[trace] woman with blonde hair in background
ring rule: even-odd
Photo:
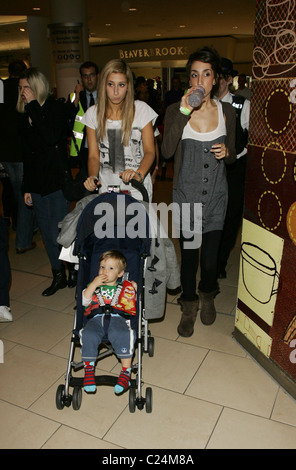
[[[68,286],[63,262],[59,259],[60,247],[56,240],[59,233],[58,224],[68,212],[70,204],[65,198],[62,190],[64,181],[63,176],[63,169],[67,164],[67,140],[68,128],[66,107],[61,101],[55,100],[53,96],[49,94],[49,85],[45,76],[35,68],[30,68],[23,73],[19,80],[19,95],[16,109],[22,114],[22,126],[21,130],[24,162],[24,171],[23,186],[25,203],[29,206],[33,206],[48,256],[52,267],[53,279],[51,286],[42,292],[43,297],[53,295],[57,290]]]
[[[87,138],[89,150],[88,165],[88,177],[84,184],[87,190],[94,191],[97,186],[97,177],[101,182],[100,192],[106,192],[108,185],[120,185],[121,189],[129,190],[136,199],[141,197],[139,192],[128,185],[130,179],[135,179],[143,183],[147,190],[150,200],[152,199],[152,184],[149,172],[155,157],[153,126],[157,117],[156,113],[143,101],[134,100],[133,76],[129,66],[123,60],[115,59],[108,62],[101,72],[98,85],[97,105],[88,109],[82,121],[87,127]]]

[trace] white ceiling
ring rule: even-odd
[[[133,0],[128,1],[116,0],[109,1],[95,0],[86,0],[89,27],[89,31],[94,41],[106,44],[122,42],[138,41],[150,39],[165,38],[196,37],[196,36],[253,35],[256,0],[246,0],[242,3],[238,0]],[[50,16],[50,0],[15,0],[1,4],[0,13],[0,50],[3,50],[3,44],[12,49],[19,44],[27,45],[27,33],[18,31],[20,27],[26,28],[26,16]],[[40,7],[40,11],[32,10],[36,6]],[[128,11],[132,7],[136,8],[136,11]]]
[[[127,1],[117,0],[85,0],[87,9],[90,44],[112,44],[155,39],[184,38],[195,37],[232,36],[236,37],[253,36],[255,16],[256,0],[222,0],[131,0]],[[16,0],[6,1],[2,0],[0,10],[0,68],[6,62],[15,51],[28,50],[29,44],[26,20],[26,16],[41,16],[50,17],[50,0]],[[34,7],[39,7],[40,11],[33,10]],[[129,8],[136,8],[136,11],[129,11]],[[19,29],[24,28],[24,33]]]

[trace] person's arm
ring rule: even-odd
[[[68,114],[66,105],[59,101],[50,101],[41,106],[35,98],[25,105],[25,109],[46,146],[53,146],[57,144],[65,134],[65,130],[67,127]]]
[[[151,175],[152,182],[154,185],[156,178],[159,168],[159,149],[158,144],[157,137],[155,137],[155,165],[153,171]]]
[[[142,137],[143,149],[144,153],[143,158],[137,170],[128,169],[122,172],[121,176],[124,183],[128,183],[131,179],[135,179],[142,182],[146,175],[149,171],[154,161],[155,157],[154,135],[153,128],[151,120],[142,130]]]
[[[78,105],[80,100],[80,92],[84,91],[84,88],[82,84],[78,83],[77,83],[74,90],[75,96],[74,100],[72,102],[77,109],[78,109]]]
[[[227,148],[227,154],[225,158],[225,164],[233,164],[236,160],[235,136],[236,132],[236,114],[234,109],[231,104],[222,102],[226,126],[226,138],[225,145]]]
[[[83,296],[85,300],[91,300],[93,296],[96,289],[106,281],[106,276],[102,274],[95,277],[92,282],[90,282],[83,292]]]
[[[243,106],[241,114],[241,123],[242,129],[247,130],[248,132],[249,128],[250,110],[250,101],[247,99],[246,99]]]
[[[183,130],[188,121],[189,116],[184,115],[179,111],[180,105],[180,101],[179,103],[175,103],[169,106],[166,111],[164,125],[164,132],[162,144],[161,149],[162,154],[165,159],[169,159],[174,156],[178,145],[181,139]]]
[[[99,174],[100,164],[100,158],[99,151],[96,134],[96,130],[86,126],[87,139],[88,145],[88,177],[84,183],[85,188],[89,191],[93,192],[96,188],[98,183],[97,179]]]

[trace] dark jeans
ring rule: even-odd
[[[198,289],[207,293],[215,291],[219,288],[217,281],[217,264],[218,254],[221,236],[222,231],[213,231],[202,234],[202,241],[201,248],[197,249],[185,249],[184,244],[185,240],[181,235],[180,239],[181,251],[181,283],[183,291],[182,298],[189,301],[196,300],[197,296],[196,291],[196,278],[199,260],[199,254],[200,256],[200,266],[201,274]]]
[[[36,223],[35,214],[33,208],[26,206],[22,190],[23,170],[23,162],[3,162],[3,166],[8,174],[14,193],[17,204],[17,216],[16,239],[15,245],[17,249],[29,248],[32,244],[33,232],[36,227]]]
[[[63,220],[63,219],[69,211],[70,205],[69,201],[66,200],[61,189],[53,193],[43,196],[35,193],[31,193],[33,205],[37,220],[51,265],[52,269],[56,270],[61,268],[62,262],[59,258],[61,246],[58,244],[57,239],[59,232],[58,223]]]
[[[7,224],[3,218],[0,213],[0,264],[1,268],[0,283],[0,306],[5,306],[9,307],[10,303],[9,302],[9,289],[11,277],[10,266],[7,249]]]
[[[128,321],[119,315],[111,315],[109,318],[109,322],[107,334],[109,340],[118,358],[129,358],[133,356],[134,348],[134,344],[136,336],[135,332],[130,325],[130,321]],[[104,315],[98,315],[87,321],[86,325],[80,333],[82,346],[81,351],[81,356],[83,361],[95,361],[98,354],[98,347],[106,334],[104,325],[106,316]]]

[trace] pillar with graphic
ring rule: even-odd
[[[234,335],[256,358],[295,398],[296,396],[296,219],[296,67],[295,0],[258,0],[257,4],[253,58],[253,75],[249,138],[249,156],[246,179],[245,206],[243,223],[238,298],[235,330]]]

